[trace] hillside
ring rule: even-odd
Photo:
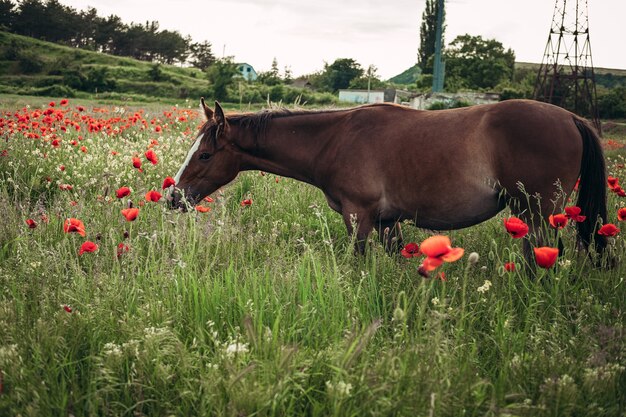
[[[626,69],[594,68],[597,84],[608,88],[613,88],[621,85],[626,87]],[[417,64],[399,74],[389,79],[389,81],[396,84],[409,85],[414,84],[421,74],[421,72]],[[520,62],[515,62],[515,69],[518,71],[524,71],[537,72],[539,68],[540,64],[536,63]]]
[[[397,84],[405,85],[414,84],[417,80],[421,74],[421,70],[417,63],[411,67],[399,74],[389,79],[388,81]]]
[[[168,65],[163,65],[74,48],[0,31],[0,94],[13,94],[78,97],[90,97],[95,93],[101,98],[133,99],[139,102],[143,99],[152,100],[156,97],[177,99],[189,97],[197,98],[208,93],[209,85],[203,72],[195,68],[185,68]]]

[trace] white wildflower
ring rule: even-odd
[[[332,383],[331,381],[326,381],[326,385],[328,393],[333,396],[340,397],[338,398],[346,397],[350,395],[353,387],[352,387],[351,383],[347,383],[340,381],[336,383]]]
[[[226,355],[230,357],[240,354],[244,354],[248,352],[249,348],[247,344],[236,342],[235,342],[228,345],[225,350]]]
[[[483,294],[489,291],[492,285],[491,281],[489,280],[485,280],[483,285],[477,288],[477,291]]]

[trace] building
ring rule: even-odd
[[[257,79],[258,75],[257,73],[252,66],[246,63],[237,63],[237,68],[243,78],[248,81],[254,81]]]
[[[341,101],[358,104],[365,104],[389,102],[398,104],[407,102],[410,99],[411,95],[408,91],[395,89],[389,89],[364,90],[354,89],[345,89],[339,90],[339,100]]]

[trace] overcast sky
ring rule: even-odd
[[[65,4],[81,10],[91,6],[97,8],[99,16],[118,15],[125,23],[158,20],[161,29],[178,30],[183,36],[190,35],[194,41],[210,41],[216,56],[234,56],[235,62],[248,62],[258,71],[265,71],[270,68],[273,58],[277,59],[281,73],[285,66],[290,66],[294,77],[323,69],[324,62],[332,63],[336,58],[353,58],[365,68],[371,65],[377,66],[380,78],[387,79],[403,71],[415,63],[419,42],[419,27],[426,0],[167,0],[60,0]],[[465,33],[496,39],[515,52],[517,61],[541,62],[554,10],[555,0],[446,0],[446,43]],[[626,69],[626,0],[589,0],[589,27],[594,66],[598,67]]]

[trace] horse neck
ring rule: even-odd
[[[259,170],[282,176],[289,177],[315,185],[315,174],[319,171],[318,156],[325,149],[332,138],[326,132],[337,116],[330,113],[319,114],[313,113],[301,114],[277,117],[270,120],[264,133],[257,137],[255,146],[243,155],[241,170]]]

